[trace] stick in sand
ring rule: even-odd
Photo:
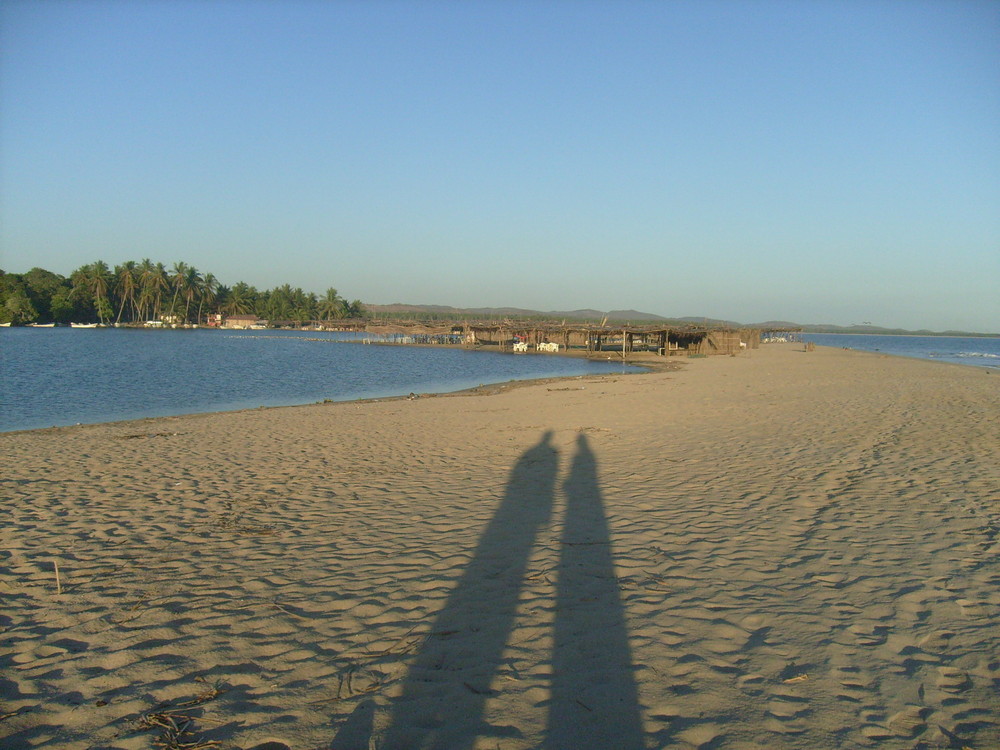
[[[59,571],[58,562],[55,560],[53,560],[54,569],[55,573],[57,588],[57,595],[61,595],[62,592]]]

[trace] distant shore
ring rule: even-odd
[[[541,747],[825,747],[1000,745],[996,681],[1000,679],[999,510],[995,502],[1000,456],[1000,389],[985,369],[826,347],[774,343],[744,355],[687,360],[681,369],[509,384],[440,397],[383,399],[195,415],[0,434],[5,463],[2,480],[5,691],[0,745],[139,748],[215,741],[224,748],[499,746],[516,750]]]
[[[811,334],[841,336],[895,336],[916,337],[939,338],[974,338],[995,339],[1000,338],[1000,334],[986,333],[959,333],[908,332],[888,333],[833,331],[819,330],[813,331],[807,330],[802,333],[807,336]]]

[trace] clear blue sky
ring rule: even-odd
[[[669,316],[698,315],[758,323],[767,319],[1000,332],[1000,2],[985,0],[598,1],[416,2],[0,0],[0,269],[19,273],[38,265],[64,275],[92,260],[183,260],[231,285],[240,279],[263,288],[285,283],[320,292],[331,286],[362,301],[566,309],[637,309]]]

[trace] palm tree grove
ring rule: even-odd
[[[127,261],[112,268],[101,260],[77,268],[68,278],[41,268],[34,268],[23,274],[0,272],[0,323],[20,324],[43,323],[94,323],[106,325],[145,325],[152,321],[179,326],[204,325],[211,316],[253,316],[276,323],[302,325],[314,322],[364,318],[366,314],[360,299],[348,303],[335,288],[328,288],[323,296],[284,284],[272,289],[260,290],[241,281],[230,287],[222,284],[212,273],[204,273],[184,262],[176,262],[170,267],[145,259],[139,262]]]

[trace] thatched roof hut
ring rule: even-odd
[[[760,346],[762,329],[687,325],[665,326],[661,325],[623,326],[508,320],[498,321],[431,322],[415,321],[368,322],[366,332],[386,336],[411,336],[456,337],[469,346],[495,346],[502,350],[512,350],[515,343],[537,349],[540,344],[558,344],[561,349],[582,349],[588,352],[615,351],[625,355],[634,351],[650,351],[662,356],[689,355],[733,354]]]

